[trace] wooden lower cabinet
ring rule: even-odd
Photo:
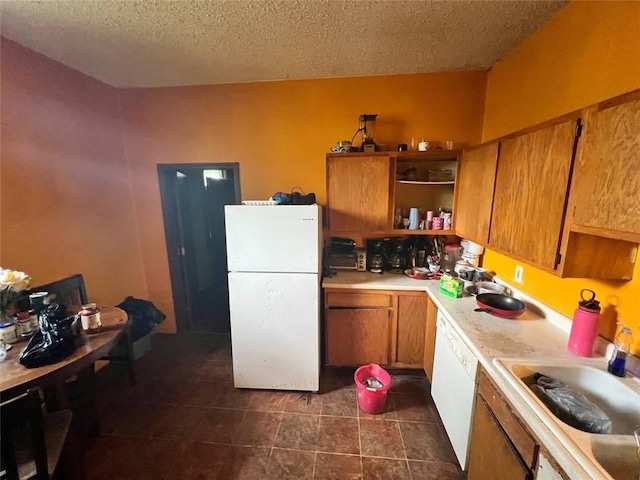
[[[532,479],[539,452],[539,446],[530,433],[516,417],[509,405],[490,380],[487,373],[481,368],[478,383],[478,388],[470,444],[467,480]]]
[[[360,365],[374,363],[385,365],[389,363],[389,352],[390,310],[383,308],[332,308],[326,310],[326,363],[330,366],[339,366]]]
[[[532,479],[532,472],[527,468],[503,431],[482,397],[478,395],[475,410],[471,438],[467,478],[469,480],[500,480],[507,479],[514,480],[521,479],[525,480]]]
[[[427,295],[427,309],[425,330],[423,354],[423,367],[426,375],[430,382],[432,381],[435,347],[436,325],[438,310],[434,302]]]
[[[395,362],[396,365],[409,367],[421,367],[423,362],[424,354],[424,342],[426,323],[428,294],[421,292],[411,294],[408,293],[398,294],[397,305],[397,346]]]
[[[371,363],[402,368],[423,368],[428,306],[429,298],[426,292],[414,291],[390,291],[351,289],[325,289],[325,363],[329,366],[354,366]]]

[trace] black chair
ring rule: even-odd
[[[79,309],[82,305],[88,303],[88,299],[84,280],[82,274],[75,274],[75,275],[53,282],[35,287],[30,289],[31,292],[36,292],[43,291],[52,294],[51,300],[64,305],[70,308],[75,307]]]
[[[1,436],[1,461],[5,476],[8,480],[29,479],[48,479],[52,477],[57,466],[70,429],[73,415],[70,410],[61,410],[48,414],[43,415],[40,397],[38,389],[31,389],[26,393],[0,404]]]

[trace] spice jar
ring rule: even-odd
[[[78,313],[81,319],[82,326],[84,331],[88,333],[93,333],[98,332],[101,328],[100,310],[97,307],[95,303],[90,303],[82,306],[82,310]]]
[[[40,330],[39,325],[38,316],[35,310],[33,309],[28,311],[32,330],[34,333]]]
[[[33,333],[33,331],[30,316],[28,312],[18,312],[14,317],[16,321],[17,331],[17,336],[24,338],[30,337]]]
[[[9,321],[7,322],[0,323],[0,339],[4,341],[5,343],[10,344],[17,343],[18,339],[15,321]]]

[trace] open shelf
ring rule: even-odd
[[[399,183],[405,184],[422,185],[455,185],[455,181],[427,181],[407,180],[396,180],[398,184]]]
[[[445,236],[450,235],[455,235],[455,230],[451,229],[452,230],[441,230],[443,229],[435,230],[424,230],[418,229],[414,230],[406,229],[396,229],[392,230],[392,235],[441,235]]]
[[[455,230],[426,230],[392,229],[394,230],[382,231],[366,231],[352,232],[344,231],[340,232],[325,230],[325,235],[329,236],[344,237],[350,238],[354,236],[359,237],[377,237],[392,236],[415,235],[431,235],[454,236],[456,235]]]

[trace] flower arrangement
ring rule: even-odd
[[[28,288],[30,284],[30,278],[26,273],[14,270],[0,268],[0,321],[3,321],[4,317],[9,316],[14,312],[10,311],[15,307],[15,302],[18,297],[19,293]]]

